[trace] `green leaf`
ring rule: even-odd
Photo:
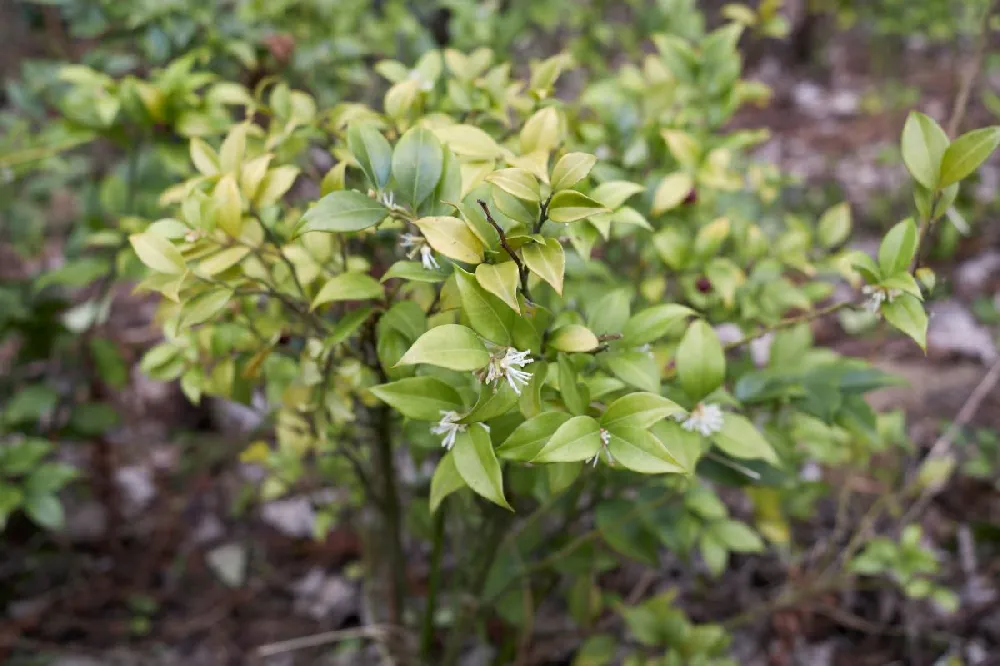
[[[383,283],[392,278],[404,279],[415,282],[430,283],[438,283],[443,282],[447,279],[448,274],[439,270],[427,269],[419,262],[402,260],[393,264],[379,280]]]
[[[216,316],[232,299],[234,292],[229,289],[215,289],[209,292],[201,294],[190,301],[184,304],[182,311],[181,326],[186,328],[200,324]]]
[[[597,335],[620,333],[625,325],[629,317],[630,311],[629,296],[626,289],[616,289],[609,292],[596,301],[591,300],[586,304],[588,313],[587,324]]]
[[[522,423],[512,432],[497,450],[497,455],[505,459],[527,462],[535,458],[556,431],[571,418],[569,414],[554,411],[540,414]]]
[[[922,303],[916,298],[908,293],[897,296],[892,302],[883,303],[880,310],[885,319],[894,327],[913,339],[926,352],[926,337],[928,322],[928,318]]]
[[[384,188],[390,178],[392,163],[392,149],[389,143],[379,131],[371,124],[364,125],[352,125],[348,130],[347,136],[348,148],[357,160],[371,185],[378,189]]]
[[[881,274],[887,276],[907,271],[917,249],[918,237],[917,227],[912,219],[907,219],[893,226],[881,242],[878,254],[878,262]]]
[[[644,186],[627,181],[610,181],[599,184],[591,193],[591,197],[610,209],[615,210],[622,206],[629,198],[645,190]]]
[[[658,393],[660,389],[660,373],[655,359],[650,353],[639,351],[625,351],[621,352],[609,352],[600,354],[600,360],[603,366],[615,376],[630,385],[647,392]]]
[[[129,240],[136,254],[143,263],[153,270],[162,273],[178,275],[183,274],[186,269],[184,258],[176,247],[163,237],[148,232],[129,235]]]
[[[318,292],[311,305],[312,309],[327,303],[351,300],[358,300],[379,299],[383,297],[384,293],[382,285],[372,277],[363,273],[352,272],[338,275],[329,280]]]
[[[60,528],[64,525],[64,515],[62,506],[57,497],[51,494],[28,495],[25,499],[23,507],[26,514],[37,524],[53,531]]]
[[[743,459],[761,459],[776,465],[779,462],[775,451],[748,419],[741,415],[725,412],[721,430],[710,437],[713,443],[730,456]]]
[[[468,424],[487,421],[507,413],[518,404],[519,396],[507,382],[501,382],[494,386],[487,384],[482,385],[478,399],[472,410],[457,422],[464,424]]]
[[[725,376],[725,355],[721,344],[715,331],[704,320],[697,320],[689,326],[676,351],[676,365],[678,378],[683,389],[694,401],[699,401],[723,384]]]
[[[353,335],[368,318],[373,311],[372,307],[365,306],[352,310],[339,319],[324,342],[327,346],[332,347],[341,343]]]
[[[707,529],[730,551],[744,553],[757,553],[764,551],[764,544],[759,535],[742,522],[726,519],[709,523]]]
[[[668,419],[655,423],[650,431],[667,449],[674,458],[688,474],[693,473],[703,452],[703,439],[698,433],[685,430],[680,424],[672,419]]]
[[[242,231],[242,202],[239,187],[234,174],[227,174],[218,181],[213,192],[213,201],[215,206],[217,226],[229,236],[233,238],[239,238]]]
[[[515,312],[520,314],[520,308],[517,298],[517,293],[520,275],[516,264],[512,261],[496,264],[480,264],[476,267],[475,276],[480,286],[500,299]]]
[[[190,143],[189,150],[192,162],[196,168],[202,175],[210,177],[218,175],[219,171],[219,160],[218,156],[212,148],[203,140],[199,138],[193,138]]]
[[[630,470],[643,474],[686,473],[685,468],[673,457],[660,440],[642,428],[617,426],[608,430],[610,437],[608,450],[615,461]]]
[[[588,409],[590,400],[588,387],[580,381],[575,365],[567,354],[560,354],[558,360],[558,378],[560,393],[567,408],[573,415],[584,415]]]
[[[463,406],[462,401],[456,390],[438,378],[430,377],[414,377],[372,387],[369,389],[374,395],[404,416],[409,418],[427,421],[440,421],[442,411],[460,411]]]
[[[646,392],[637,392],[623,396],[612,402],[602,416],[600,422],[601,426],[608,429],[615,428],[636,428],[645,429],[665,418],[684,411],[681,407],[672,401],[657,394]]]
[[[875,261],[871,256],[857,249],[848,255],[848,259],[852,268],[860,273],[868,283],[877,283],[881,278],[882,273]]]
[[[563,423],[552,435],[549,440],[532,460],[532,462],[570,462],[583,461],[594,457],[601,450],[600,426],[596,420],[588,416],[576,416]]]
[[[196,271],[199,275],[211,277],[224,271],[239,263],[250,252],[250,248],[241,246],[235,246],[222,249],[221,251],[211,255],[199,262]]]
[[[296,227],[296,236],[313,231],[340,232],[356,232],[372,227],[384,220],[389,211],[381,203],[358,192],[350,190],[339,190],[326,195],[305,213]]]
[[[433,129],[436,135],[454,154],[472,161],[487,161],[496,159],[503,154],[503,150],[489,134],[477,127],[470,125],[451,125]]]
[[[576,324],[570,324],[561,327],[553,332],[548,340],[548,346],[556,350],[566,352],[588,352],[597,348],[600,343],[596,335],[586,327]]]
[[[974,172],[990,155],[1000,144],[1000,125],[971,131],[957,138],[945,151],[941,163],[941,169],[938,187],[945,188],[959,182]]]
[[[397,193],[401,195],[403,202],[409,204],[414,211],[427,199],[434,190],[442,175],[444,163],[443,149],[439,141],[430,130],[422,127],[414,127],[407,131],[399,140],[392,155],[392,174],[395,179]]]
[[[558,294],[562,295],[565,267],[565,256],[563,248],[557,239],[551,238],[546,238],[544,244],[529,244],[522,247],[521,252],[525,265],[534,273],[553,287]]]
[[[688,318],[697,314],[691,308],[677,304],[670,303],[647,308],[637,313],[631,317],[622,329],[623,338],[622,343],[629,346],[640,346],[655,341],[677,327]]]
[[[536,203],[540,201],[540,187],[536,178],[526,170],[518,168],[508,168],[496,171],[487,176],[485,180],[513,196],[526,201]]]
[[[465,482],[457,469],[453,452],[449,452],[440,460],[431,480],[429,500],[431,513],[436,512],[442,501],[450,494],[466,486]]]
[[[911,175],[922,185],[931,191],[939,186],[939,175],[941,171],[942,159],[948,147],[949,140],[945,132],[933,119],[919,112],[910,112],[903,129],[901,147],[904,162]]]
[[[728,551],[719,538],[709,531],[706,531],[701,534],[699,541],[700,551],[703,559],[707,567],[713,575],[718,576],[724,572],[727,566],[728,560]]]
[[[579,477],[583,467],[583,463],[552,463],[545,466],[546,476],[548,481],[549,491],[553,496],[559,495],[571,486]]]
[[[843,202],[830,208],[824,212],[819,221],[818,228],[819,241],[827,248],[832,248],[838,246],[848,238],[851,228],[851,211],[848,202]]]
[[[513,510],[504,498],[502,474],[488,431],[481,425],[473,424],[466,431],[458,433],[452,453],[458,473],[469,487],[480,496],[506,509]]]
[[[597,161],[595,156],[586,153],[574,152],[562,156],[551,171],[551,186],[554,193],[570,188],[588,175]]]
[[[913,296],[919,300],[922,300],[922,294],[920,288],[915,279],[909,272],[901,272],[885,278],[878,284],[883,288],[891,290],[895,289]]]
[[[423,217],[414,222],[432,248],[450,259],[467,263],[478,263],[482,261],[484,256],[484,247],[482,243],[469,226],[461,219],[450,216]]]
[[[609,546],[619,553],[654,567],[658,565],[658,544],[655,536],[646,529],[634,501],[622,499],[600,501],[595,510],[595,521],[602,537]]]
[[[497,297],[486,291],[472,275],[460,269],[456,269],[455,276],[464,311],[472,328],[486,339],[499,345],[511,345],[515,313]]]
[[[588,196],[574,190],[563,190],[552,196],[547,209],[548,219],[558,223],[568,223],[578,221],[594,215],[613,212]]]
[[[477,370],[488,364],[490,355],[480,337],[467,327],[454,324],[445,324],[431,329],[419,337],[396,365],[405,365],[425,363],[458,371],[468,371]]]

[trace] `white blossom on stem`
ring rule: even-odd
[[[451,450],[453,447],[458,434],[466,431],[468,425],[457,422],[463,416],[457,412],[441,410],[441,418],[438,423],[430,428],[430,432],[435,435],[439,435],[443,436],[442,445],[446,450]]]
[[[406,256],[411,259],[415,258],[419,253],[421,263],[424,268],[428,270],[440,269],[440,266],[433,255],[433,251],[424,238],[418,235],[408,233],[400,235],[400,245],[406,252]]]
[[[862,289],[862,293],[867,296],[864,305],[865,309],[874,314],[879,315],[882,305],[886,302],[892,303],[902,292],[898,289],[887,289],[873,285],[865,285]]]
[[[681,422],[681,428],[691,432],[697,432],[706,437],[718,432],[722,429],[724,418],[721,408],[715,404],[698,403],[687,416],[679,415],[674,417]]]
[[[507,347],[494,352],[485,370],[484,383],[493,384],[506,380],[516,394],[520,395],[521,387],[527,384],[531,377],[531,373],[519,369],[533,362],[529,351],[520,351],[512,347]]]

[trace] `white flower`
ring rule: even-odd
[[[865,309],[874,314],[878,315],[884,302],[892,303],[902,292],[898,289],[888,289],[872,285],[865,285],[862,289],[862,293],[868,297],[864,304]]]
[[[502,356],[495,351],[485,371],[484,383],[490,384],[497,383],[505,379],[519,396],[521,387],[527,384],[531,377],[531,373],[518,369],[532,363],[533,359],[529,355],[531,351],[519,351],[512,347],[504,348]]]
[[[411,259],[415,258],[419,253],[421,263],[424,268],[428,270],[439,269],[440,266],[433,255],[433,250],[422,236],[407,233],[400,236],[400,245],[406,252],[406,256]]]
[[[614,463],[614,458],[608,448],[610,441],[610,433],[602,427],[599,432],[599,436],[603,447],[590,459],[586,462],[590,462],[595,468],[599,459],[601,451],[605,453],[609,465]]]
[[[683,429],[693,432],[697,432],[706,437],[720,431],[723,425],[723,413],[718,405],[712,404],[699,403],[687,416],[680,415],[674,416],[677,420],[682,421],[681,425]]]
[[[442,445],[446,450],[451,450],[455,443],[457,435],[461,432],[465,432],[467,428],[467,424],[463,424],[456,422],[463,416],[457,412],[441,410],[441,418],[438,423],[430,428],[431,433],[437,435],[443,435]]]
[[[420,249],[421,263],[425,269],[430,270],[439,269],[440,266],[434,257],[432,249],[429,245],[423,245]]]
[[[395,208],[394,193],[390,191],[384,191],[379,194],[378,198],[379,202],[388,208]]]

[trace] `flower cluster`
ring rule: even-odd
[[[489,363],[486,367],[482,382],[489,384],[497,384],[505,379],[513,390],[520,396],[521,387],[527,384],[531,378],[532,374],[520,369],[533,362],[529,351],[519,351],[511,347],[502,349],[502,354],[498,351],[492,355]]]

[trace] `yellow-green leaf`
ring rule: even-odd
[[[443,255],[455,260],[473,264],[481,262],[484,256],[484,249],[481,242],[464,221],[458,218],[449,216],[440,216],[436,217],[427,217],[416,220],[415,224],[420,230],[432,248]]]
[[[552,196],[547,210],[549,219],[554,222],[567,223],[584,219],[599,214],[612,212],[611,210],[587,196],[575,190],[564,190]]]
[[[597,348],[600,343],[597,337],[590,329],[578,324],[570,324],[559,328],[552,333],[547,344],[555,350],[566,352],[588,352]]]
[[[130,242],[139,259],[147,266],[155,271],[162,273],[179,275],[184,273],[186,269],[185,261],[179,250],[163,237],[148,232],[133,234],[129,237]]]
[[[551,174],[551,181],[552,191],[556,192],[570,188],[588,175],[596,162],[596,157],[587,153],[575,152],[562,156],[554,167]]]
[[[565,266],[565,253],[559,241],[553,238],[546,238],[544,244],[528,244],[522,247],[521,253],[526,266],[534,273],[553,287],[557,293],[562,294]]]
[[[231,237],[238,238],[242,229],[242,202],[239,188],[234,175],[226,173],[216,185],[213,196],[217,216],[216,221],[219,228]]]
[[[486,181],[496,186],[515,197],[531,202],[540,202],[540,188],[537,179],[525,170],[518,168],[508,168],[494,172],[486,177]]]
[[[688,173],[678,172],[667,176],[662,180],[655,193],[651,214],[656,215],[674,208],[684,201],[690,192],[694,184],[692,177]]]
[[[480,369],[489,363],[490,355],[480,337],[467,327],[455,324],[446,324],[431,329],[419,337],[400,360],[397,365],[408,365],[425,363],[458,371],[471,371]]]
[[[190,143],[189,147],[190,155],[192,162],[198,171],[205,176],[212,177],[218,175],[219,171],[219,160],[218,156],[212,148],[203,140],[199,138],[193,138]]]
[[[362,300],[382,298],[384,294],[382,285],[369,275],[361,273],[344,273],[331,279],[322,287],[313,300],[311,307],[314,308],[330,302],[352,300]]]
[[[520,309],[517,299],[517,290],[519,283],[519,272],[513,260],[499,264],[479,264],[476,268],[475,273],[476,279],[482,287],[499,298],[513,310],[520,315]]]

